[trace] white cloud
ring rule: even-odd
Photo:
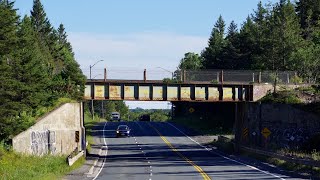
[[[103,68],[107,66],[109,78],[116,79],[141,79],[143,70],[145,67],[149,73],[148,79],[163,79],[159,76],[170,76],[170,73],[160,69],[156,69],[156,67],[161,67],[170,71],[174,71],[178,65],[180,60],[186,52],[193,52],[200,53],[203,48],[207,45],[207,37],[198,36],[182,35],[173,33],[161,32],[147,32],[128,34],[104,34],[82,33],[76,32],[78,33],[70,33],[69,39],[72,44],[78,62],[86,75],[89,75],[89,66],[94,64],[98,60],[103,59],[104,61],[97,64],[92,70],[92,77],[98,75],[97,78],[101,78],[103,76],[97,74],[103,74]]]

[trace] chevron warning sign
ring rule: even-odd
[[[79,142],[79,131],[75,131],[75,142]]]

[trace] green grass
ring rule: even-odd
[[[80,158],[73,166],[69,167],[66,162],[66,156],[48,156],[50,155],[40,157],[36,156],[29,156],[16,153],[15,154],[12,150],[6,151],[3,146],[0,146],[0,179],[17,179],[21,180],[36,179],[61,179],[64,175],[73,170],[80,167],[85,161],[84,157]]]
[[[94,126],[95,125],[100,122],[101,122],[99,117],[97,116],[93,117],[95,118],[93,120],[92,117],[90,113],[86,111],[84,115],[84,124],[86,132],[86,139],[88,142],[87,150],[90,152],[91,150],[91,145],[95,144],[94,143],[94,141],[92,135],[92,130]]]
[[[77,101],[67,98],[60,98],[56,101],[55,101],[53,105],[49,107],[42,107],[38,109],[37,110],[35,114],[35,118],[34,116],[33,118],[37,119],[42,116],[52,111],[63,104],[68,103],[73,103],[77,102]]]
[[[304,165],[299,164],[290,162],[276,158],[262,155],[258,154],[251,153],[245,152],[241,152],[241,155],[256,159],[261,161],[269,163],[282,168],[289,171],[292,171],[309,176],[311,174],[315,177],[319,178],[320,176],[320,168]]]

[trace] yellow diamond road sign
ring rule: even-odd
[[[189,112],[192,113],[195,111],[194,108],[190,107],[192,108],[189,108]]]
[[[271,133],[271,132],[268,128],[264,128],[261,132],[264,137],[267,138],[268,138],[268,137]]]

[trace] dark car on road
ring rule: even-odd
[[[116,136],[118,137],[125,136],[129,137],[130,135],[130,128],[126,125],[119,125],[116,131]]]
[[[150,115],[146,114],[142,115],[141,115],[139,119],[141,121],[150,121]]]

